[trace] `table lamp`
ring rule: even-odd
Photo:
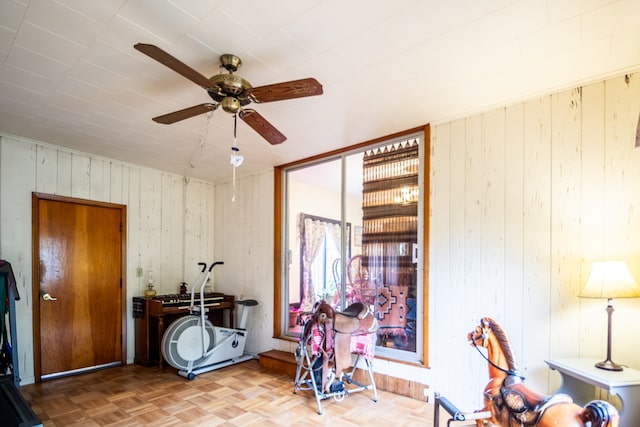
[[[607,355],[606,360],[596,363],[597,368],[613,371],[622,371],[623,367],[613,362],[611,358],[611,336],[612,328],[613,298],[631,298],[640,297],[640,288],[631,275],[625,261],[602,261],[593,263],[591,272],[587,282],[581,291],[578,297],[589,298],[608,298],[608,304],[606,309],[608,316]]]

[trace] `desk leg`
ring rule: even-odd
[[[560,372],[562,379],[562,384],[559,390],[559,392],[568,394],[577,404],[584,405],[595,398],[595,386],[591,385]]]
[[[631,386],[612,389],[610,393],[618,396],[621,400],[620,419],[619,427],[624,427],[635,426],[640,417],[640,386]],[[595,386],[590,385],[567,375],[561,373],[562,379],[562,385],[559,392],[565,393],[571,396],[576,403],[583,406],[590,401],[595,399]]]
[[[162,316],[158,318],[158,329],[157,333],[158,341],[158,357],[159,369],[162,370],[163,365],[162,344],[162,339],[164,332],[164,320]]]
[[[618,395],[622,402],[622,407],[620,417],[620,427],[627,427],[636,425],[640,419],[640,386],[630,386],[628,387],[622,387],[613,389],[611,392]]]

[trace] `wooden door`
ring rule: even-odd
[[[124,206],[34,194],[33,200],[34,252],[34,361],[36,381],[111,365],[124,364],[126,359],[124,326],[125,322],[125,288],[123,282],[124,260],[124,227],[126,211]]]

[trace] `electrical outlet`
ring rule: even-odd
[[[136,276],[138,277],[142,277],[143,275],[143,271],[142,267],[137,267],[136,270]]]

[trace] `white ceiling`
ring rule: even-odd
[[[0,0],[0,131],[97,155],[216,182],[230,179],[229,155],[233,144],[233,117],[218,108],[207,127],[207,114],[170,125],[155,124],[150,118],[211,100],[203,89],[132,48],[136,42],[155,44],[206,76],[218,74],[218,56],[224,52],[239,55],[244,63],[237,73],[256,86],[314,76],[324,87],[324,95],[252,106],[289,138],[283,144],[272,147],[243,122],[238,123],[238,145],[246,160],[237,172],[241,175],[267,170],[273,166],[429,123],[436,123],[541,94],[638,69],[640,65],[640,0],[136,0]],[[206,141],[196,168],[189,166],[206,134]]]

